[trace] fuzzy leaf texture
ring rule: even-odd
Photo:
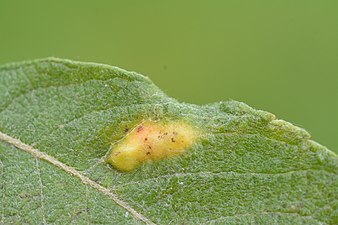
[[[27,62],[8,64],[0,68],[0,224],[194,224],[338,224],[338,158],[336,154],[312,140],[306,131],[287,122],[276,119],[273,114],[254,109],[241,102],[229,101],[200,106],[180,102],[167,96],[145,76],[106,65],[76,62],[62,59],[49,58]],[[124,140],[128,132],[143,120],[154,121],[185,121],[201,132],[200,138],[182,155],[144,163],[132,171],[122,172],[112,166],[105,160],[116,144]]]

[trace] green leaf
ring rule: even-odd
[[[0,66],[0,219],[2,224],[70,224],[137,224],[141,223],[176,224],[338,224],[338,156],[312,140],[307,132],[284,121],[276,119],[273,114],[251,108],[244,103],[230,101],[201,106],[183,103],[168,97],[145,76],[110,66],[50,58],[34,61]],[[105,161],[114,147],[124,139],[128,132],[144,120],[159,121],[186,121],[201,130],[201,137],[182,155],[144,164],[130,172],[120,172]]]

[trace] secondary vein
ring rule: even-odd
[[[114,202],[128,211],[136,218],[148,224],[155,225],[155,223],[134,209],[127,203],[120,199],[117,195],[113,193],[108,189],[102,186],[89,178],[85,176],[75,169],[59,161],[53,157],[47,154],[36,149],[31,146],[24,143],[19,140],[1,132],[0,133],[0,140],[1,140],[14,146],[19,149],[29,153],[35,157],[39,159],[44,160],[63,170],[72,175],[79,178],[83,183],[97,189],[98,190],[111,198]]]

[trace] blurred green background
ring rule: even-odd
[[[338,152],[338,17],[338,1],[298,0],[273,1],[269,0],[251,1],[238,0],[224,1],[133,1],[129,0],[119,1],[69,1],[64,0],[52,1],[41,0],[24,1],[0,0],[0,63],[53,56],[78,60],[106,63],[142,73],[149,76],[155,83],[169,95],[185,102],[201,104],[231,99],[242,101],[256,108],[269,111],[284,119],[308,130],[316,141]]]

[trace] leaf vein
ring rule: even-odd
[[[67,165],[59,161],[53,157],[30,146],[22,142],[18,139],[9,136],[1,132],[0,133],[0,139],[6,143],[10,144],[21,150],[31,154],[33,156],[41,160],[44,160],[61,169],[73,176],[74,176],[80,179],[82,183],[96,189],[104,194],[108,196],[118,205],[131,213],[135,218],[144,222],[151,225],[155,224],[149,219],[134,209],[127,203],[120,199],[119,196],[112,192],[107,188],[104,187],[92,180],[85,176],[74,168]]]
[[[1,171],[0,169],[1,177],[0,175],[1,179],[0,180],[2,181],[1,184],[1,203],[2,201],[1,207],[2,205],[1,210],[1,224],[4,224],[5,216],[5,210],[4,206],[5,198],[5,184],[4,169],[4,165],[1,160],[0,158],[0,165]]]
[[[46,221],[45,215],[44,202],[43,185],[41,176],[41,172],[39,160],[36,158],[35,157],[36,165],[36,169],[39,179],[40,196],[40,205],[42,216],[42,224],[47,224]]]
[[[322,172],[326,173],[330,175],[337,176],[337,175],[331,172],[325,170],[311,169],[307,169],[303,170],[295,170],[283,172],[275,173],[263,173],[255,172],[257,173],[251,172],[242,172],[244,173],[234,171],[220,172],[202,172],[204,171],[185,173],[180,173],[168,174],[156,177],[149,178],[137,181],[131,181],[116,185],[113,187],[115,188],[119,186],[124,186],[132,184],[140,184],[154,180],[165,179],[165,180],[176,177],[178,178],[182,177],[193,176],[210,177],[217,176],[225,176],[231,174],[239,175],[244,176],[248,175],[255,176],[271,176],[282,175],[286,175],[294,173],[304,173],[312,171],[313,172]]]

